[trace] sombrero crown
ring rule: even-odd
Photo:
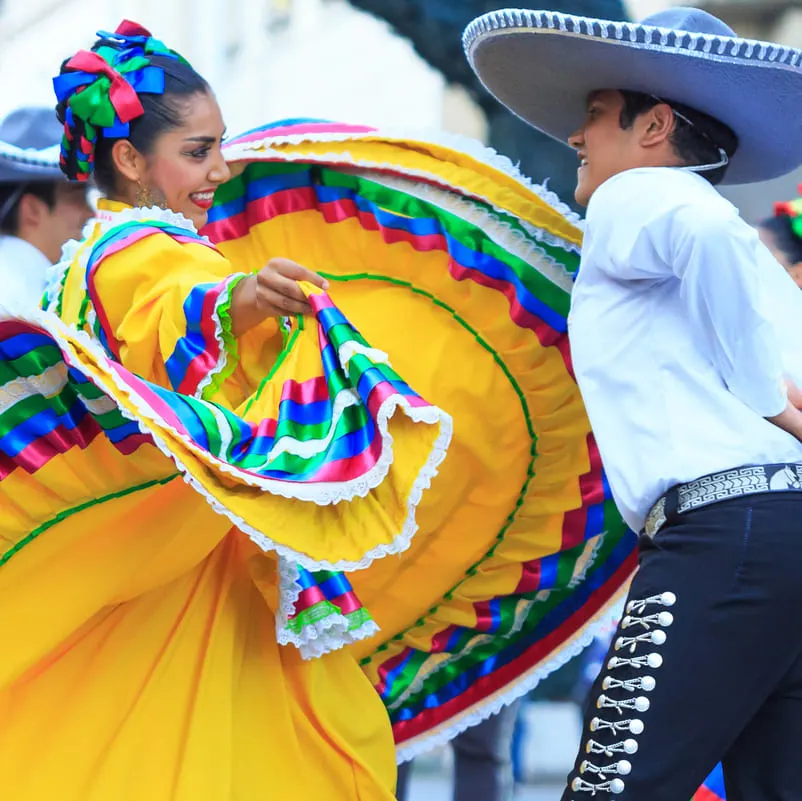
[[[7,116],[0,124],[0,184],[17,183],[33,181],[51,181],[63,179],[58,164],[58,145],[61,133],[55,113],[49,108],[30,107],[18,109]]]
[[[689,106],[728,125],[739,138],[739,150],[731,160],[725,182],[735,184],[767,180],[789,172],[802,163],[802,117],[797,112],[793,100],[802,90],[802,51],[776,44],[740,38],[724,22],[699,9],[677,7],[652,15],[639,24],[601,20],[546,11],[510,9],[491,12],[473,20],[464,33],[464,46],[469,62],[487,89],[508,108],[538,129],[564,142],[583,120],[588,93],[601,89],[620,89],[642,92]]]

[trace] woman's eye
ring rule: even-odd
[[[195,150],[189,152],[189,156],[196,159],[203,159],[207,157],[209,153],[209,148],[203,147],[205,148],[199,148]]]

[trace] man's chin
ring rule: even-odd
[[[591,191],[580,184],[576,188],[574,195],[574,198],[577,204],[586,209],[593,191]]]

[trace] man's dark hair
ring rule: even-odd
[[[16,183],[0,184],[0,233],[14,236],[19,234],[19,214],[20,202],[25,195],[32,195],[44,201],[51,210],[55,207],[56,199],[56,182],[51,181],[45,182],[40,181],[23,184]]]
[[[147,155],[151,153],[159,136],[166,132],[180,127],[184,119],[186,102],[191,96],[211,92],[209,85],[188,63],[165,56],[153,55],[148,57],[150,66],[161,68],[164,73],[165,85],[163,94],[142,93],[137,95],[145,113],[130,122],[130,132],[126,138],[141,153]],[[100,129],[94,152],[94,179],[97,186],[104,194],[113,195],[117,188],[116,175],[112,154],[112,148],[117,139],[105,137]],[[75,179],[80,171],[76,162],[78,154],[74,147],[68,151],[66,163],[61,166],[67,178]],[[78,138],[86,134],[85,123],[75,115],[72,136]],[[102,38],[92,47],[95,51],[101,46],[119,48],[119,43]],[[67,103],[63,102],[57,106],[56,111],[60,122],[65,123]],[[61,70],[63,74],[67,62],[65,61]]]
[[[723,149],[731,159],[738,147],[738,140],[735,134],[728,126],[705,114],[682,104],[666,99],[661,99],[644,93],[622,90],[623,106],[620,117],[620,124],[623,129],[630,129],[638,117],[661,103],[666,103],[677,112],[675,116],[675,126],[671,138],[671,143],[677,156],[688,166],[699,166],[718,163],[721,159],[719,148]],[[708,170],[698,173],[714,185],[718,185],[726,175],[727,165],[714,170]]]
[[[768,218],[759,223],[758,227],[766,230],[771,234],[777,247],[785,256],[791,265],[802,263],[802,239],[794,231],[791,217],[783,215]]]

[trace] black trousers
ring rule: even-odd
[[[688,801],[719,760],[723,762],[728,801],[801,801],[802,790],[802,492],[745,496],[681,515],[673,515],[653,539],[641,537],[640,564],[606,662],[592,690],[585,718],[580,752],[562,801],[615,797],[621,801]]]

